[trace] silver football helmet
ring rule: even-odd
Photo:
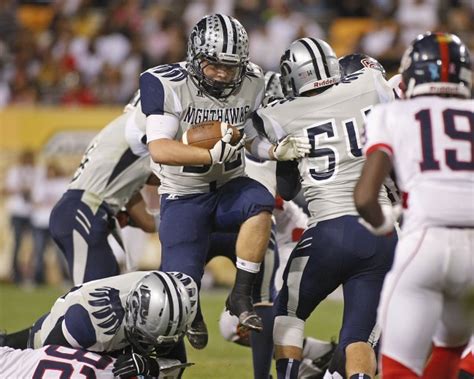
[[[244,27],[235,18],[221,14],[206,15],[196,24],[192,30],[188,41],[187,62],[187,68],[192,78],[196,80],[198,86],[204,91],[210,95],[217,98],[223,98],[227,97],[240,87],[241,83],[246,71],[246,67],[249,61],[249,42],[247,33]],[[235,69],[235,73],[233,78],[229,83],[213,80],[206,77],[203,72],[203,67],[207,64],[220,64],[229,66]]]
[[[271,71],[267,71],[264,76],[265,84],[265,98],[274,98],[272,99],[284,98],[281,82],[281,74]]]
[[[125,332],[127,338],[134,348],[143,353],[148,353],[154,348],[164,348],[173,346],[184,334],[192,322],[197,312],[198,294],[198,287],[192,278],[185,274],[176,272],[162,272],[156,271],[148,274],[141,279],[130,292],[126,300],[125,319]]]
[[[280,62],[280,69],[282,77],[282,83],[283,91],[286,96],[297,96],[307,91],[332,85],[338,83],[341,77],[338,59],[331,46],[322,40],[314,38],[302,38],[293,42],[283,55]]]

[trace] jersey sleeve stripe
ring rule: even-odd
[[[392,147],[387,144],[383,143],[378,143],[371,146],[366,149],[366,157],[375,151],[380,150],[384,152],[388,155],[391,156],[393,155],[393,151]]]

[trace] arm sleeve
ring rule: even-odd
[[[386,107],[382,105],[376,105],[368,116],[365,131],[366,141],[364,147],[364,154],[367,155],[376,150],[383,150],[387,155],[392,156],[393,152],[391,137],[389,132],[388,121],[386,115]]]
[[[298,168],[298,161],[277,161],[276,171],[277,181],[277,192],[283,199],[288,201],[293,199],[299,192],[301,188],[300,176]]]
[[[166,87],[164,83],[156,76],[149,72],[141,74],[140,81],[141,104],[142,112],[147,116],[146,123],[146,134],[147,142],[154,140],[163,138],[170,139],[174,139],[177,133],[179,126],[179,118],[176,112],[170,112],[171,108],[170,104],[167,104],[167,92],[173,91]],[[169,95],[172,96],[171,92]]]

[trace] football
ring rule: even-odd
[[[182,142],[185,144],[208,149],[212,149],[217,142],[224,136],[228,128],[233,128],[233,135],[231,140],[231,144],[234,145],[238,143],[241,137],[240,131],[235,127],[225,122],[215,121],[208,121],[193,125],[182,135]]]

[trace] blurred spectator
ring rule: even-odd
[[[45,167],[39,168],[37,173],[36,178],[31,195],[32,201],[32,205],[31,222],[33,233],[34,272],[33,281],[35,285],[45,284],[44,255],[48,246],[54,246],[57,253],[58,261],[58,265],[61,269],[63,280],[68,277],[67,271],[63,256],[54,244],[49,233],[49,219],[51,211],[54,206],[66,190],[69,181],[69,177],[64,175],[59,167],[55,162],[51,161]]]
[[[370,9],[369,9],[371,5],[369,1],[365,0],[341,0],[339,1],[333,2],[335,8],[339,17],[368,17],[370,13]]]
[[[203,17],[206,15],[216,13],[222,13],[230,16],[234,16],[234,0],[199,0],[190,2],[186,7],[182,16],[185,24],[186,28],[185,34],[188,35],[191,31],[192,27]]]
[[[35,162],[35,157],[33,151],[23,151],[20,155],[17,163],[11,166],[6,173],[6,181],[5,186],[7,198],[6,205],[6,209],[9,215],[13,233],[12,269],[13,281],[17,284],[22,283],[24,279],[22,270],[20,266],[19,259],[20,250],[27,234],[31,229],[30,217],[32,208],[31,197],[31,191],[33,187],[36,173]]]
[[[292,41],[302,36],[309,36],[317,38],[324,38],[324,32],[320,26],[313,20],[309,18],[304,14],[291,10],[289,4],[284,0],[273,0],[272,6],[269,10],[269,17],[268,21],[249,33],[250,45],[250,54],[252,61],[262,66],[264,70],[279,71],[279,62],[281,56]]]
[[[27,104],[43,103],[52,104],[64,102],[80,104],[119,103],[132,96],[137,86],[139,74],[145,69],[162,63],[182,61],[186,55],[186,36],[191,26],[205,14],[222,13],[236,16],[249,32],[251,58],[265,70],[277,70],[280,57],[291,41],[302,36],[325,38],[325,32],[342,19],[350,23],[352,18],[367,21],[367,31],[355,30],[354,41],[363,33],[359,43],[349,43],[338,33],[331,44],[339,47],[346,54],[356,51],[364,52],[379,59],[389,70],[398,64],[402,50],[420,33],[429,30],[443,30],[457,33],[474,49],[474,10],[471,0],[345,0],[337,2],[326,0],[199,0],[191,2],[182,0],[54,0],[34,3],[9,0],[0,0],[0,107],[6,103]],[[23,17],[25,7],[29,7],[29,17]]]
[[[129,36],[125,34],[125,30],[121,30],[114,25],[110,19],[108,19],[97,37],[96,44],[97,52],[104,62],[114,67],[119,66],[124,61],[125,57],[129,54],[131,47]]]
[[[66,105],[96,105],[100,103],[99,97],[103,94],[101,93],[96,95],[93,91],[91,87],[86,85],[86,84],[80,75],[76,73],[71,73],[62,79],[64,90],[59,103]],[[116,102],[106,97],[106,103],[114,103]],[[101,90],[106,91],[110,88],[106,87]]]
[[[399,0],[398,8],[395,14],[396,21],[400,24],[401,40],[402,44],[406,47],[420,34],[435,29],[439,22],[438,14],[439,8],[439,0]]]
[[[400,58],[406,47],[400,40],[400,28],[398,24],[389,19],[384,18],[374,21],[372,30],[362,35],[357,47],[356,50],[376,58],[381,61],[384,67],[388,71],[392,71],[398,69]]]
[[[16,15],[17,9],[16,1],[10,0],[0,0],[0,35],[5,42],[9,44],[13,43],[16,36],[16,32],[18,27],[18,23]]]

